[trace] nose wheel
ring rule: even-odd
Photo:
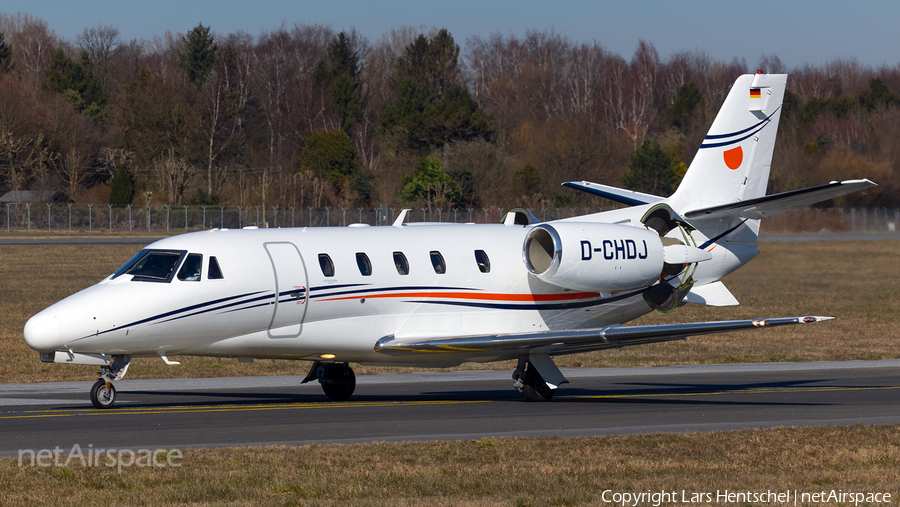
[[[125,376],[131,361],[130,357],[122,355],[112,356],[109,366],[102,366],[97,382],[93,385],[90,391],[90,398],[93,406],[98,409],[106,409],[110,408],[114,405],[116,397],[116,390],[111,381],[122,379]]]
[[[116,396],[116,390],[112,383],[102,379],[99,379],[92,387],[90,393],[90,398],[94,407],[98,409],[106,409],[111,408],[114,404]]]

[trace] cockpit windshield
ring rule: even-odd
[[[113,279],[125,274],[133,275],[132,281],[168,282],[172,279],[175,269],[186,252],[174,250],[141,250],[113,274]]]

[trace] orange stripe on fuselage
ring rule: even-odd
[[[499,294],[456,292],[404,292],[398,293],[350,296],[334,298],[327,298],[319,301],[333,301],[378,298],[434,298],[502,301],[531,302],[540,302],[583,299],[601,297],[601,294],[588,292],[567,294]]]

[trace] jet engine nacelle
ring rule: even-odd
[[[624,225],[593,223],[560,222],[552,224],[539,224],[529,231],[523,245],[523,260],[530,273],[542,281],[569,289],[596,292],[612,292],[649,286],[658,280],[664,267],[664,247],[656,231]]]

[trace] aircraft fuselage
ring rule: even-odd
[[[29,342],[39,350],[65,350],[80,353],[138,356],[162,354],[299,359],[315,360],[328,353],[335,361],[456,364],[465,360],[493,361],[510,355],[462,359],[445,356],[390,359],[374,351],[373,344],[384,336],[420,338],[587,328],[625,322],[652,310],[636,290],[610,294],[565,289],[536,279],[524,266],[521,246],[529,227],[467,224],[432,224],[389,227],[215,230],[166,238],[146,248],[181,255],[202,254],[201,280],[183,280],[171,275],[167,281],[141,280],[130,275],[112,276],[50,307],[34,317]],[[213,256],[222,273],[222,279],[209,279],[209,265]],[[621,263],[635,260],[639,255],[621,255]],[[53,329],[60,321],[66,323],[57,336]],[[398,266],[398,253],[406,260],[407,267]],[[435,266],[434,255],[438,254],[443,267]],[[324,271],[319,259],[328,255]],[[329,261],[334,273],[325,276]],[[35,333],[41,327],[52,331]]]

